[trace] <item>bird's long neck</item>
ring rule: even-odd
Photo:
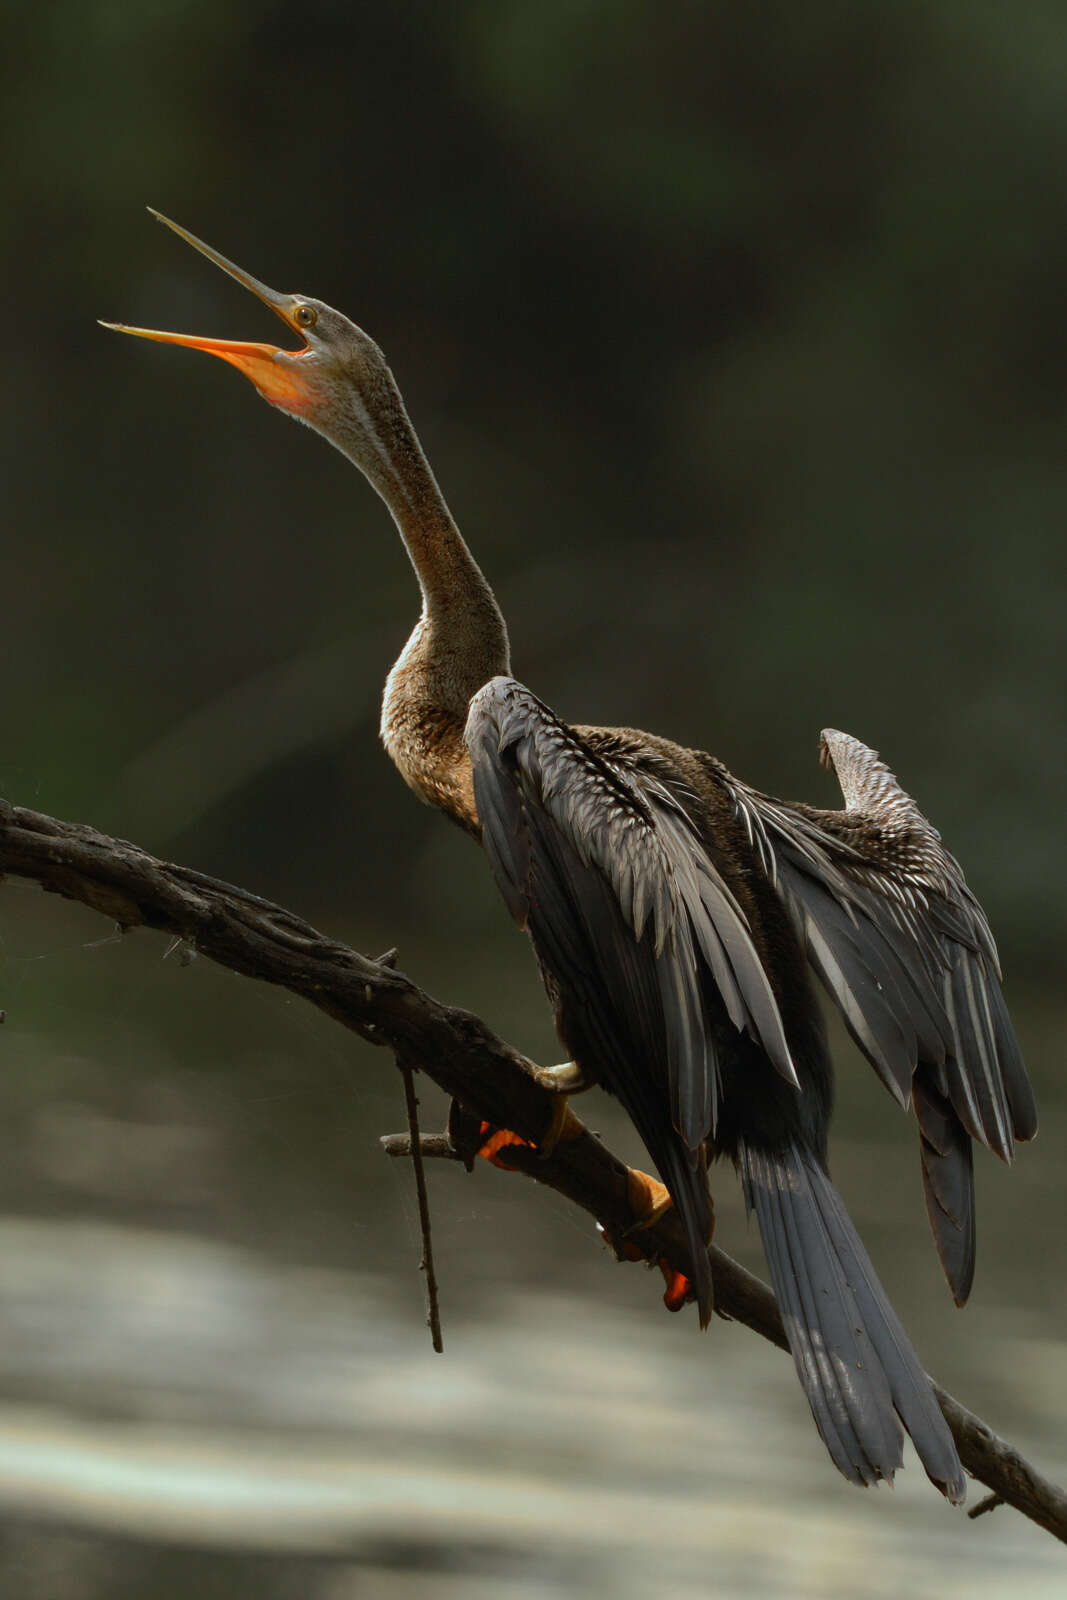
[[[466,828],[477,831],[470,765],[463,739],[469,701],[492,676],[510,671],[506,626],[492,591],[453,520],[394,385],[390,382],[391,393],[374,410],[374,428],[381,446],[368,476],[390,509],[417,575],[422,597],[421,614],[385,685],[381,727],[383,742],[405,780],[424,799],[443,808]]]

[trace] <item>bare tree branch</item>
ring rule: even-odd
[[[322,935],[297,916],[246,891],[152,856],[132,844],[0,801],[0,872],[34,880],[47,890],[88,905],[127,929],[138,925],[165,930],[231,970],[288,988],[371,1042],[389,1047],[401,1065],[424,1071],[462,1107],[451,1140],[463,1149],[462,1126],[509,1128],[534,1146],[550,1126],[554,1098],[534,1079],[535,1066],[493,1033],[480,1018],[432,999],[386,961],[373,961]],[[651,1260],[664,1259],[687,1276],[692,1267],[673,1211],[652,1227],[629,1233],[636,1219],[629,1202],[626,1166],[578,1123],[576,1136],[560,1142],[548,1159],[532,1148],[507,1146],[507,1165],[558,1191],[595,1217],[617,1251],[625,1238]],[[1067,1543],[1067,1496],[955,1399],[938,1388],[937,1395],[967,1470],[1000,1498]],[[717,1312],[745,1324],[784,1349],[787,1345],[775,1300],[769,1288],[716,1247],[711,1248]],[[423,1154],[444,1153],[439,1137]]]

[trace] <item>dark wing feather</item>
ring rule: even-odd
[[[934,1237],[954,1295],[961,1304],[969,1291],[974,1261],[973,1183],[968,1133],[1010,1161],[1016,1138],[1028,1139],[1037,1131],[1033,1097],[1001,993],[998,955],[986,918],[938,834],[874,752],[848,736],[826,729],[822,749],[841,782],[847,810],[833,813],[773,800],[728,777],[735,804],[767,874],[778,887],[817,971],[855,1041],[903,1107],[914,1101],[921,1137],[924,1183]]]
[[[579,1032],[588,1068],[618,1096],[637,1127],[686,1221],[694,1260],[706,1259],[707,1202],[702,1147],[716,1125],[721,1085],[704,995],[713,982],[734,1025],[754,1037],[782,1076],[797,1081],[774,994],[741,909],[678,801],[652,773],[634,764],[603,757],[515,680],[497,677],[472,700],[465,738],[472,759],[475,799],[491,869],[516,920],[529,931],[543,965],[566,999],[562,1010],[569,1034]],[[702,1315],[710,1311],[710,1275],[701,1297]]]
[[[965,1304],[973,1282],[976,1242],[972,1142],[951,1105],[919,1074],[916,1078],[913,1103],[920,1134],[920,1150],[924,1195],[931,1229],[940,1260],[958,1305]]]

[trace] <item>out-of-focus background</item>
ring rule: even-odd
[[[814,755],[821,725],[841,726],[881,749],[962,859],[996,929],[1044,1127],[1010,1174],[979,1157],[980,1266],[971,1307],[954,1311],[926,1237],[912,1129],[844,1044],[833,1170],[930,1370],[1055,1477],[1067,1475],[1064,1250],[1064,615],[1067,470],[1067,19],[1045,4],[641,6],[606,0],[375,5],[15,0],[5,13],[3,201],[5,523],[0,794],[84,821],[275,898],[370,954],[396,944],[409,974],[546,1061],[558,1055],[531,962],[470,843],[407,795],[376,741],[379,686],[415,615],[415,584],[383,508],[345,460],[270,411],[221,363],[104,334],[96,317],[239,338],[276,338],[269,314],[145,215],[154,204],[277,287],[323,297],[360,321],[386,349],[450,502],[510,618],[516,672],[574,720],[636,723],[706,747],[761,788],[832,804]],[[431,1172],[447,1353],[427,1347],[410,1176],[376,1149],[404,1117],[390,1062],[296,1001],[201,962],[182,968],[156,935],[118,937],[98,918],[10,881],[0,893],[0,1592],[36,1600],[144,1595],[525,1600],[580,1591],[630,1596],[1042,1596],[1063,1593],[1062,1547],[1007,1509],[973,1522],[943,1506],[912,1461],[893,1494],[850,1491],[825,1458],[787,1360],[739,1329],[664,1316],[650,1279],[610,1264],[581,1218],[556,1199],[492,1172]],[[720,1241],[758,1266],[731,1173],[717,1182]],[[582,1112],[625,1146],[613,1106],[589,1101]]]

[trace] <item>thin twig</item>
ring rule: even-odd
[[[972,1520],[976,1519],[995,1509],[1006,1502],[1000,1494],[994,1492],[990,1494],[967,1512],[968,1517]]]
[[[399,1064],[404,1084],[410,1139],[410,1153],[416,1186],[423,1251],[420,1268],[425,1272],[428,1308],[427,1319],[435,1352],[442,1353],[443,1347],[437,1285],[432,1249],[431,1224],[422,1149],[418,1121],[418,1101],[415,1093],[412,1068],[402,1060]]]

